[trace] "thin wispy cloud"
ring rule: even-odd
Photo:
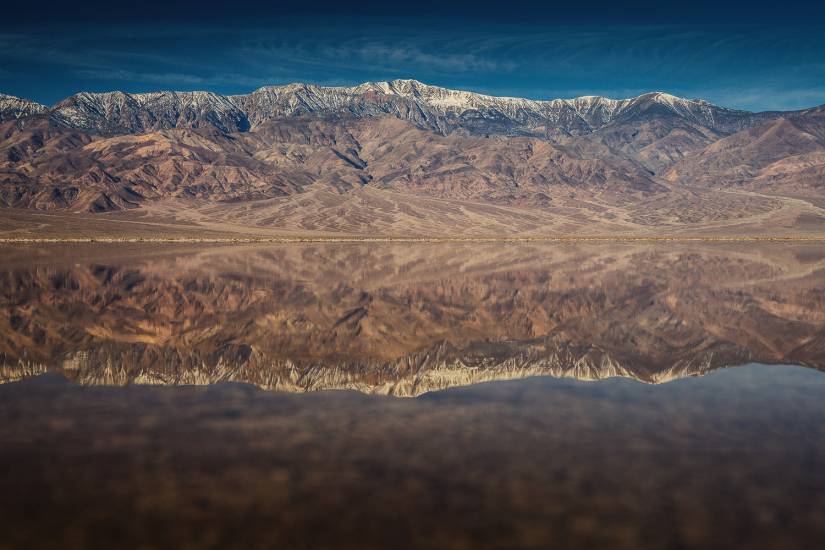
[[[181,73],[166,73],[136,72],[124,70],[116,70],[112,71],[95,69],[84,69],[76,71],[77,76],[98,80],[107,79],[125,82],[140,83],[145,82],[156,83],[164,89],[174,88],[178,86],[188,87],[197,86],[206,88],[218,86],[227,86],[232,85],[252,87],[259,87],[271,83],[271,79],[250,77],[242,74],[224,73],[212,77]]]
[[[243,93],[264,85],[300,81],[336,86],[390,78],[415,78],[430,83],[500,95],[546,98],[596,94],[620,98],[654,89],[689,97],[702,97],[735,107],[755,110],[797,108],[825,102],[821,82],[825,82],[825,34],[818,29],[790,29],[749,26],[717,28],[710,26],[655,26],[555,27],[485,23],[461,29],[439,21],[413,25],[399,19],[386,20],[363,18],[328,22],[300,19],[240,27],[229,25],[144,25],[43,29],[0,34],[0,90],[50,103],[80,89],[207,89],[223,93]]]

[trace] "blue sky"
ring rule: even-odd
[[[755,110],[804,108],[825,103],[825,27],[818,26],[821,5],[789,2],[777,16],[756,2],[738,13],[733,3],[712,12],[713,4],[693,3],[688,13],[653,10],[654,2],[628,11],[614,3],[565,4],[563,9],[546,4],[532,8],[519,0],[503,3],[469,2],[416,10],[415,16],[403,15],[400,8],[384,9],[385,3],[363,4],[358,14],[341,8],[342,3],[312,3],[317,13],[308,13],[305,4],[282,4],[280,9],[256,11],[254,6],[203,1],[160,12],[165,16],[151,16],[150,3],[137,13],[94,5],[64,13],[57,7],[44,16],[22,10],[0,24],[0,91],[50,104],[79,90],[101,91],[117,89],[132,92],[166,89],[244,93],[264,85],[298,81],[347,86],[369,80],[413,78],[433,84],[500,95],[546,98],[598,95],[626,97],[657,89],[688,97],[701,97],[726,106]],[[424,2],[410,5],[428,7],[436,4]]]

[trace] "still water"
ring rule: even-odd
[[[324,244],[217,247],[67,246],[0,248],[0,469],[0,517],[1,547],[480,548],[825,548],[825,250],[814,244],[728,245],[569,244]]]

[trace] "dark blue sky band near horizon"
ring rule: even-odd
[[[701,97],[725,106],[754,110],[789,110],[825,104],[825,18],[825,3],[806,2],[752,3],[693,2],[681,6],[660,2],[625,4],[598,1],[581,4],[536,4],[520,1],[398,4],[375,2],[357,3],[357,14],[340,2],[221,3],[206,0],[165,5],[151,2],[139,7],[100,2],[68,6],[58,3],[41,5],[39,16],[32,6],[12,6],[0,23],[0,91],[50,104],[78,91],[208,90],[226,94],[245,93],[264,85],[299,81],[330,85],[349,85],[375,80],[414,78],[431,84],[492,94],[544,99],[590,95],[627,97],[648,91],[665,91],[684,97]]]

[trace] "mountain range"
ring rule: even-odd
[[[224,231],[359,234],[466,235],[590,233],[644,233],[652,230],[748,233],[757,229],[801,233],[820,232],[825,223],[825,107],[789,112],[746,112],[657,92],[621,100],[592,96],[544,101],[491,96],[430,86],[413,80],[398,80],[347,87],[324,87],[306,84],[264,87],[246,95],[226,96],[210,92],[78,93],[51,106],[0,94],[0,204],[8,207],[80,214],[122,211],[121,222],[141,217]]]
[[[387,82],[366,83],[353,87],[326,87],[297,83],[281,86],[264,87],[245,95],[226,96],[208,92],[159,92],[132,94],[121,92],[90,93],[82,92],[69,97],[50,107],[12,96],[0,95],[0,121],[45,114],[66,127],[106,134],[136,133],[175,128],[194,128],[210,126],[225,132],[245,131],[259,127],[268,121],[305,115],[348,115],[360,118],[389,115],[411,122],[420,127],[447,133],[462,128],[472,132],[543,136],[561,133],[577,135],[593,132],[610,123],[642,117],[673,116],[725,132],[738,130],[769,117],[771,113],[758,114],[719,107],[703,100],[682,99],[663,92],[648,93],[630,99],[618,100],[597,96],[586,96],[573,99],[535,100],[506,97],[497,97],[427,85],[414,80],[396,80]]]

